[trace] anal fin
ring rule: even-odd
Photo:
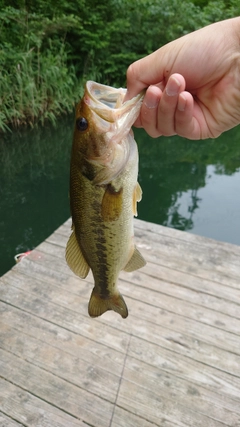
[[[143,267],[146,265],[146,261],[145,260],[135,245],[135,248],[133,254],[130,259],[126,265],[124,269],[124,271],[129,272],[131,272]]]
[[[77,275],[82,278],[85,278],[88,274],[90,268],[85,259],[79,246],[75,233],[74,229],[73,227],[73,231],[67,243],[65,256],[66,258],[67,263],[71,270]]]

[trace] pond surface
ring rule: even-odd
[[[143,191],[143,199],[138,206],[139,218],[149,221],[240,245],[240,126],[215,139],[202,142],[190,141],[178,137],[151,139],[143,130],[135,129],[135,137],[138,143],[140,155],[139,181]],[[56,127],[48,125],[42,128],[18,132],[4,136],[0,143],[0,276],[14,265],[14,255],[34,248],[49,235],[70,216],[68,194],[70,153],[72,140],[73,116],[61,118]]]
[[[139,215],[141,219],[223,241],[240,245],[240,126],[225,133],[215,140],[197,141],[190,141],[179,137],[163,138],[156,140],[149,138],[143,131],[135,130],[135,136],[138,143],[140,155],[140,162],[139,181],[143,190],[143,199],[138,208]]]

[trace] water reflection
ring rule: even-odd
[[[65,117],[58,124],[56,128],[50,125],[43,128],[16,132],[4,136],[5,140],[0,140],[0,246],[1,250],[0,257],[0,276],[14,264],[14,254],[32,249],[43,240],[70,216],[68,196],[70,151],[72,139],[73,118]]]
[[[240,214],[240,199],[239,195],[240,185],[240,172],[239,170],[231,175],[227,175],[216,173],[219,170],[213,165],[208,165],[207,170],[206,187],[198,189],[198,195],[200,202],[194,214],[194,220],[191,232],[201,235],[214,238],[223,241],[240,244],[240,228],[239,224]],[[191,190],[182,194],[178,200],[178,213],[184,217],[187,217],[189,211],[187,207],[191,205],[192,197]]]
[[[240,171],[240,126],[226,133],[216,140],[198,141],[190,141],[177,137],[153,140],[137,129],[135,135],[139,145],[140,157],[140,174],[139,178],[143,191],[143,199],[138,209],[140,218],[171,227],[234,243],[240,244],[240,235],[239,220],[240,216],[239,193],[240,187],[239,183]],[[230,185],[226,188],[223,184],[223,178],[229,177]],[[226,206],[230,207],[226,213]],[[210,202],[215,199],[215,203]]]

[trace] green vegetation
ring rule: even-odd
[[[47,119],[55,122],[56,115],[73,110],[73,106],[82,94],[83,82],[87,79],[92,79],[113,85],[125,85],[125,71],[131,62],[144,56],[173,39],[215,21],[240,15],[239,0],[220,0],[216,1],[198,0],[180,2],[176,0],[104,0],[100,2],[95,0],[58,0],[0,0],[0,127],[1,131],[24,124],[33,125],[38,122],[43,122]]]

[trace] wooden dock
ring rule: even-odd
[[[133,273],[120,273],[119,287],[129,307],[129,316],[125,321],[117,313],[109,312],[97,319],[88,318],[87,307],[93,284],[91,275],[85,280],[81,280],[72,273],[66,264],[64,257],[66,242],[70,232],[69,220],[11,270],[0,279],[0,325],[1,337],[0,360],[0,427],[75,427],[79,426],[110,427],[211,427],[240,427],[240,247],[211,240],[138,220],[135,221],[136,242],[147,261],[146,267]]]

